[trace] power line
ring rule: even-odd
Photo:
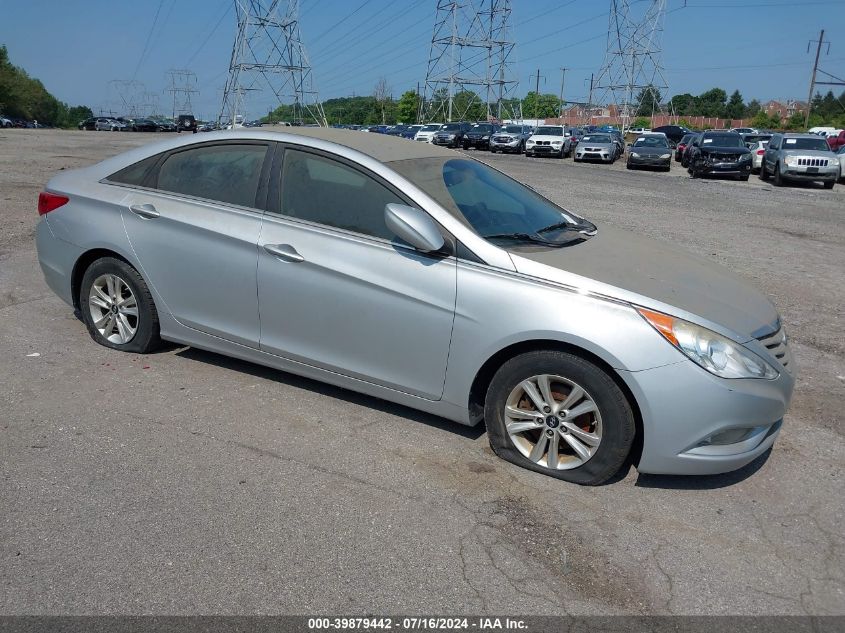
[[[227,0],[225,2],[226,7],[225,10],[207,36],[187,61],[185,65],[190,66],[191,64],[207,44],[220,26],[225,18],[228,16],[232,9],[232,4]]]
[[[156,11],[151,29],[148,33],[142,53],[139,59],[132,77],[132,81],[134,81],[146,54],[148,49],[151,38],[157,24],[159,15],[164,2],[164,0],[160,0]]]

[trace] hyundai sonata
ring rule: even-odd
[[[171,140],[139,148],[84,169],[62,172],[50,181],[38,201],[37,253],[48,285],[77,310],[95,342],[116,350],[144,354],[166,340],[217,352],[345,387],[470,425],[484,421],[493,451],[517,465],[580,484],[604,483],[629,460],[645,473],[708,474],[739,468],[771,448],[777,436],[795,384],[789,346],[775,308],[758,291],[709,262],[612,226],[597,226],[485,164],[431,144],[340,130],[302,128],[281,133],[242,129]]]

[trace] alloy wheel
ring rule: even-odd
[[[108,341],[119,345],[129,343],[134,337],[138,329],[139,315],[137,300],[128,284],[121,278],[113,274],[103,274],[95,279],[91,287],[88,300],[90,313],[94,328]]]
[[[519,452],[533,462],[550,469],[566,470],[580,467],[594,456],[599,447],[602,437],[602,422],[600,413],[594,400],[581,386],[566,378],[556,375],[542,374],[524,380],[511,391],[506,401],[504,415],[505,427],[512,442]]]

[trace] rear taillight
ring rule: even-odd
[[[760,149],[756,151],[756,154],[759,156],[761,156],[765,154],[765,150]]]
[[[38,200],[38,211],[39,215],[44,215],[64,205],[70,201],[68,197],[48,192],[40,192]]]

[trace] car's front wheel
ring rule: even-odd
[[[625,462],[633,444],[636,428],[632,409],[626,397],[614,380],[596,365],[578,356],[563,351],[533,351],[515,357],[505,363],[495,375],[488,389],[485,404],[485,418],[490,444],[496,454],[517,465],[564,480],[584,485],[599,485],[615,475]]]
[[[91,264],[84,274],[80,288],[79,304],[83,320],[92,338],[99,344],[118,350],[137,353],[146,353],[152,351],[160,345],[158,316],[152,296],[146,283],[137,271],[126,262],[112,257],[97,259]]]

